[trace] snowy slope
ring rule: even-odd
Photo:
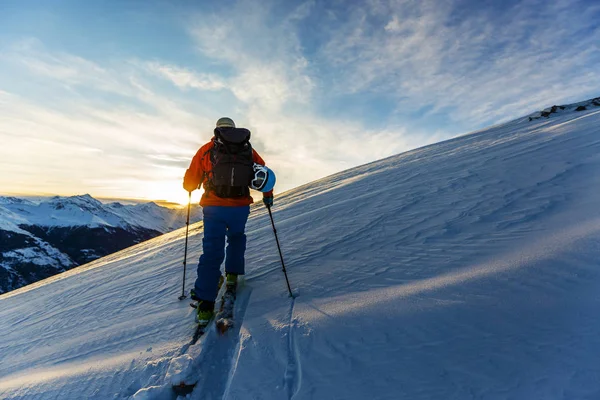
[[[237,305],[239,328],[220,338],[212,330],[197,346],[187,347],[193,327],[193,309],[179,300],[184,235],[181,229],[26,288],[0,296],[0,399],[174,399],[168,381],[185,360],[184,350],[196,357],[188,371],[200,378],[192,399],[600,399],[600,320],[597,316],[600,305],[600,111],[581,111],[530,121],[526,118],[359,167],[293,190],[275,199],[274,215],[296,300],[288,298],[268,216],[260,205],[254,208],[248,224],[247,279]],[[202,227],[199,223],[192,228],[190,251],[194,259],[200,254]],[[189,289],[195,277],[193,272],[186,282]]]
[[[25,219],[14,213],[8,209],[2,206],[2,198],[0,198],[0,230],[8,231],[18,233],[25,234],[29,233],[23,230],[18,227],[18,224],[22,224],[27,222]]]

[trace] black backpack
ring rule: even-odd
[[[214,145],[210,153],[210,158],[212,165],[212,174],[209,174],[205,187],[207,191],[211,191],[217,196],[223,198],[240,198],[250,196],[249,186],[254,174],[253,167],[253,152],[252,147],[249,141],[251,134],[249,130],[244,128],[235,128],[223,127],[221,128],[216,128],[214,132],[215,136]]]

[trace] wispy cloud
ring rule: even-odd
[[[173,65],[161,64],[157,62],[151,62],[147,64],[148,70],[169,80],[180,88],[187,89],[212,90],[217,90],[226,88],[227,84],[220,78],[216,76],[207,74],[199,74],[184,68],[178,67]]]
[[[374,91],[394,94],[399,107],[421,108],[431,105],[434,112],[446,108],[455,120],[483,123],[517,116],[554,101],[566,100],[592,93],[600,83],[600,75],[594,72],[599,58],[600,27],[597,23],[600,11],[597,4],[579,1],[546,2],[535,0],[504,4],[500,7],[473,3],[421,1],[371,1],[371,8],[357,8],[341,17],[343,21],[321,49],[321,57],[329,64],[343,68],[340,83],[333,89],[341,95],[351,92]]]
[[[118,67],[109,63],[103,65],[64,53],[50,53],[39,40],[5,54],[10,62],[26,69],[28,74],[34,77],[43,76],[44,83],[62,104],[58,106],[3,92],[0,101],[1,135],[7,145],[2,156],[5,170],[14,171],[0,182],[5,189],[17,182],[22,187],[18,190],[67,193],[85,191],[107,196],[146,197],[160,195],[160,189],[167,191],[160,198],[174,199],[172,193],[181,191],[181,177],[199,145],[210,138],[217,114],[193,113],[194,109],[207,108],[223,92],[233,94],[238,101],[228,111],[243,125],[250,127],[254,132],[253,143],[279,175],[279,190],[285,190],[343,169],[403,150],[410,145],[389,133],[367,131],[359,124],[347,121],[325,119],[305,108],[294,108],[295,104],[309,101],[311,88],[302,86],[302,93],[296,93],[295,84],[311,81],[300,68],[285,71],[283,58],[276,66],[277,53],[266,59],[245,55],[241,67],[228,77],[199,73],[185,67],[154,61],[128,60]],[[165,93],[155,79],[165,79],[181,91]],[[197,102],[182,95],[189,90],[198,91]],[[110,93],[108,103],[89,90]],[[40,163],[52,167],[41,172],[37,167]],[[285,54],[293,54],[282,44],[277,44]],[[51,173],[53,179],[39,179]],[[271,64],[270,69],[262,66]]]
[[[264,151],[264,156],[278,171],[285,187],[293,187],[343,169],[396,153],[427,142],[427,140],[404,137],[406,130],[399,129],[382,132],[366,128],[360,121],[324,116],[312,104],[315,99],[318,79],[303,51],[302,38],[298,36],[297,24],[301,23],[314,9],[314,2],[302,3],[281,18],[274,18],[272,5],[241,0],[225,14],[207,14],[194,16],[190,31],[203,55],[210,57],[234,72],[228,80],[228,87],[242,104],[237,110],[242,119],[254,132],[253,139]]]
[[[49,102],[47,98],[35,99],[0,91],[0,140],[4,145],[0,148],[1,170],[0,187],[10,192],[37,192],[66,194],[88,192],[100,196],[147,197],[175,200],[181,198],[181,178],[201,138],[197,131],[198,125],[211,125],[214,121],[187,111],[185,101],[178,102],[155,92],[141,70],[132,63],[126,63],[119,69],[104,66],[67,54],[49,54],[46,49],[38,44],[34,51],[22,49],[12,53],[6,53],[12,63],[25,67],[27,74],[35,79],[42,74],[44,88],[53,94],[55,102]],[[110,94],[109,102],[92,91],[102,91]]]
[[[224,64],[235,71],[229,82],[231,91],[244,103],[254,104],[275,112],[280,111],[286,102],[298,102],[304,104],[310,99],[314,83],[312,78],[308,73],[308,62],[302,52],[301,41],[291,27],[292,23],[302,16],[302,12],[298,10],[278,20],[274,19],[268,3],[259,3],[248,1],[240,1],[225,13],[220,13],[197,15],[190,25],[190,30],[200,51],[205,55]]]
[[[61,52],[49,52],[39,39],[29,38],[20,41],[10,46],[1,53],[0,58],[5,62],[17,65],[28,70],[34,74],[61,83],[65,86],[73,85],[90,86],[99,90],[127,94],[127,85],[123,85],[124,81],[117,75],[91,61],[72,54]]]

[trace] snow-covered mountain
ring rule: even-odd
[[[254,206],[248,225],[247,276],[236,305],[237,326],[223,338],[211,330],[196,346],[187,346],[193,329],[193,311],[185,301],[177,301],[181,289],[184,230],[172,232],[25,288],[0,296],[0,397],[10,399],[175,399],[170,382],[180,379],[199,381],[189,399],[600,399],[600,318],[600,189],[600,110],[593,109],[529,121],[528,117],[349,170],[277,196],[273,213],[295,299],[288,297],[269,217],[262,204]],[[202,225],[191,227],[190,261],[201,253]],[[188,274],[187,289],[193,284],[195,273]]]
[[[56,274],[143,241],[184,226],[187,215],[185,210],[162,207],[152,203],[125,205],[116,202],[104,204],[88,195],[61,197],[57,196],[37,202],[15,197],[0,197],[0,294]],[[194,208],[193,218],[199,218],[199,210]]]
[[[38,202],[33,202],[25,199],[12,197],[0,197],[0,212],[4,210],[12,213],[12,220],[10,215],[6,215],[1,218],[19,225],[25,224],[52,227],[82,226],[93,227],[138,227],[161,232],[167,232],[179,228],[185,224],[186,215],[185,210],[162,207],[152,202],[130,205],[126,205],[116,202],[105,204],[87,194],[78,196],[64,197],[57,196]]]

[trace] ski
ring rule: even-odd
[[[225,292],[222,297],[220,310],[217,314],[215,318],[216,321],[215,326],[218,332],[223,336],[230,328],[234,326],[234,311],[236,295],[236,285],[227,285],[227,288]]]
[[[206,331],[208,324],[210,324],[210,320],[209,323],[205,325],[203,324],[197,324],[194,331],[190,345],[194,345]],[[221,290],[223,284],[225,280],[224,276],[221,275],[218,284],[218,290]],[[197,308],[198,304],[197,302],[192,302],[191,301],[190,306],[195,309]]]
[[[174,385],[172,386],[174,391],[177,396],[182,396],[184,397],[193,392],[194,388],[195,388],[196,384],[191,384],[189,385],[182,382],[178,385]]]
[[[192,393],[196,385],[196,382],[190,383],[189,379],[183,379],[176,383],[172,383],[172,388],[174,392],[177,396],[181,396],[185,397],[189,394]],[[187,352],[190,346],[195,345],[202,336],[207,332],[207,328],[210,322],[207,324],[200,324],[196,323],[193,336],[191,340],[184,348],[183,353]],[[178,373],[181,368],[182,369],[180,365],[173,364],[176,365],[175,369]],[[190,307],[197,308],[197,303],[190,303]],[[189,361],[192,359],[188,357]]]
[[[222,335],[224,335],[228,330],[234,326],[234,321],[233,316],[223,316],[218,319],[217,320],[215,326],[218,332]]]
[[[210,332],[213,322],[218,335],[225,335],[234,325],[234,311],[237,292],[243,284],[243,278],[238,282],[231,282],[227,285],[220,285],[218,297],[216,304],[216,312],[213,318],[205,325],[196,324],[195,330],[191,342],[187,343],[182,352],[182,356],[178,358],[178,362],[171,361],[172,372],[171,375],[176,376],[171,382],[174,393],[178,396],[185,397],[194,391],[197,385],[197,378],[187,372],[193,370],[192,364],[196,356],[194,351],[189,357],[185,355],[191,347],[199,341],[205,333]],[[190,306],[197,309],[197,302],[191,302]],[[185,373],[180,376],[177,376],[183,371]]]
[[[229,317],[225,317],[219,318],[216,322],[216,328],[221,335],[224,335],[230,328],[234,326],[234,321],[233,316]]]
[[[203,325],[197,324],[191,341],[191,345],[192,345],[196,344],[200,337],[205,333],[207,325]]]
[[[189,394],[192,393],[196,385],[196,382],[192,383],[187,383],[184,379],[177,384],[172,384],[172,388],[174,392],[177,396],[181,396],[185,397]],[[200,324],[196,323],[196,325],[192,339],[185,349],[187,352],[187,348],[196,344],[201,337],[206,333],[208,325],[212,322],[212,320],[207,324]],[[190,306],[197,309],[197,303],[191,303]]]

